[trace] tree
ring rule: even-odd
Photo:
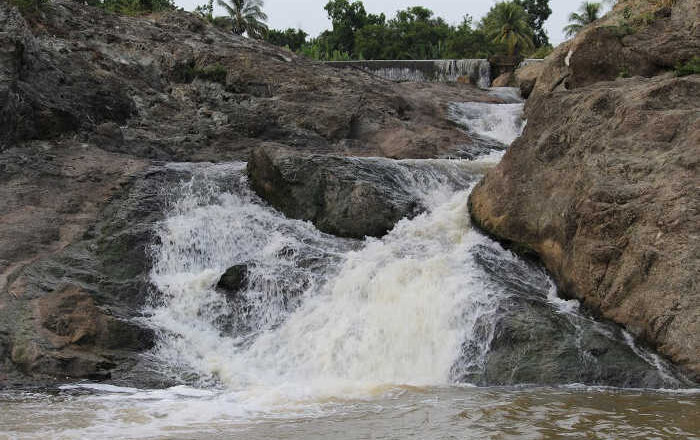
[[[289,28],[283,31],[273,29],[269,30],[265,38],[267,41],[278,46],[286,47],[295,52],[301,49],[306,41],[307,33],[300,29]]]
[[[576,34],[587,25],[595,21],[600,18],[601,4],[592,2],[584,2],[579,9],[579,13],[575,12],[569,15],[569,25],[565,26],[564,30],[567,36],[572,36]]]
[[[508,55],[513,56],[519,56],[521,52],[533,49],[532,32],[527,22],[528,17],[523,8],[513,2],[500,2],[493,6],[486,16],[483,19],[481,25],[483,29],[492,42],[506,44]]]
[[[544,28],[544,24],[551,14],[552,11],[549,5],[549,0],[514,0],[514,2],[523,8],[528,15],[528,24],[533,32],[533,42],[536,48],[543,47],[549,45],[549,41],[548,36]]]
[[[213,0],[208,0],[208,3],[205,5],[199,5],[195,8],[194,12],[203,19],[211,24],[214,20],[213,9]]]
[[[225,9],[231,18],[232,25],[231,29],[234,34],[241,35],[245,33],[250,38],[260,39],[264,37],[268,30],[267,25],[263,22],[267,20],[267,16],[262,10],[263,4],[263,0],[230,0],[230,4],[224,0],[217,0],[217,3]]]
[[[472,27],[473,18],[467,14],[456,28],[452,28],[446,42],[446,46],[444,56],[446,58],[467,58],[487,58],[494,53],[494,46],[483,31]]]
[[[376,15],[367,13],[362,2],[358,0],[330,0],[324,7],[333,26],[332,30],[328,35],[328,40],[333,50],[353,55],[355,54],[354,46],[356,33],[362,28],[367,25],[385,25],[386,20],[384,14]]]

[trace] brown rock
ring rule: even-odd
[[[700,79],[697,75],[681,78],[665,75],[651,79],[635,78],[534,96],[528,104],[527,114],[528,124],[522,137],[515,141],[501,163],[489,172],[470,197],[471,212],[477,224],[495,236],[538,254],[566,295],[578,298],[604,316],[617,322],[699,377],[700,373],[700,298],[697,281],[700,270],[700,198],[697,187],[700,152],[700,115],[697,98],[700,94]]]
[[[513,72],[507,72],[500,75],[492,81],[492,87],[509,87],[513,86],[515,78]]]
[[[670,70],[679,62],[685,62],[700,52],[700,6],[696,0],[680,0],[673,2],[673,7],[663,6],[663,2],[650,2],[635,0],[618,1],[613,10],[603,18],[585,28],[571,40],[564,43],[545,59],[542,71],[533,90],[533,94],[539,94],[581,87],[601,81],[613,80],[619,77],[644,76],[649,77]]]

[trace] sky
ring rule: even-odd
[[[330,28],[331,24],[323,8],[328,0],[265,0],[264,10],[268,16],[268,26],[275,29],[300,28],[312,36],[316,36],[322,31]],[[397,10],[416,5],[424,6],[432,10],[437,16],[441,16],[450,24],[459,24],[465,14],[471,15],[476,23],[497,0],[362,0],[366,11],[377,14],[383,12],[390,19]],[[567,16],[579,7],[583,0],[550,0],[550,6],[553,12],[547,21],[545,26],[551,42],[555,46],[566,39],[561,29],[567,24]],[[204,4],[207,0],[174,0],[177,5],[191,11],[199,4]],[[223,15],[223,11],[217,7],[216,14]]]

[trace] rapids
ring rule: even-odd
[[[467,203],[469,192],[487,167],[493,166],[501,152],[472,161],[454,160],[393,161],[386,159],[357,159],[391,169],[393,177],[428,209],[411,219],[402,219],[384,238],[344,239],[321,233],[309,222],[289,219],[265,204],[248,187],[244,163],[177,163],[166,166],[185,175],[177,187],[162,189],[169,206],[153,246],[152,295],[143,320],[158,332],[158,345],[147,357],[156,371],[179,385],[164,390],[148,390],[87,383],[68,385],[53,393],[0,393],[0,438],[93,438],[107,434],[122,438],[420,438],[535,438],[591,432],[598,438],[677,438],[698,435],[698,389],[682,390],[684,379],[654,353],[636,345],[630,336],[614,326],[593,320],[576,302],[560,299],[548,275],[536,264],[525,261],[470,226]],[[454,119],[472,134],[506,146],[523,130],[522,103],[490,104],[461,103],[450,106]],[[232,265],[247,265],[247,283],[234,303],[215,287],[220,276]],[[529,328],[549,325],[553,331],[543,343],[558,347],[554,354],[527,351],[539,341],[519,339]],[[661,390],[605,388],[611,374],[628,374],[621,384],[651,385]],[[524,386],[519,377],[535,378],[549,387]],[[609,365],[605,353],[634,367]],[[511,326],[525,316],[524,328]]]

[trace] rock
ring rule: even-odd
[[[530,95],[540,74],[541,74],[545,66],[543,62],[532,62],[516,70],[514,76],[515,76],[514,80],[515,86],[519,88],[521,93],[522,98],[527,99]]]
[[[673,69],[676,64],[687,61],[700,52],[700,40],[697,33],[700,14],[700,6],[696,0],[676,0],[670,7],[661,2],[640,2],[633,0],[618,1],[609,14],[585,28],[571,40],[564,43],[545,59],[542,71],[533,90],[534,94],[548,93],[553,91],[579,88],[601,81],[609,81],[621,77],[643,76],[650,77]]]
[[[551,272],[564,295],[581,299],[585,305],[620,324],[698,377],[700,373],[700,294],[695,281],[700,270],[700,218],[696,188],[700,143],[700,122],[697,97],[700,93],[700,79],[697,75],[680,78],[667,74],[648,79],[638,77],[532,96],[527,105],[527,126],[523,135],[512,145],[499,165],[487,173],[470,197],[471,214],[478,225],[488,232],[522,250],[536,253]]]
[[[394,175],[391,162],[371,159],[363,160],[336,156],[304,155],[271,144],[254,150],[248,162],[248,172],[252,188],[264,199],[289,217],[312,221],[321,231],[344,237],[362,238],[366,236],[383,236],[401,218],[415,216],[420,210],[419,202]]]
[[[227,269],[225,273],[221,276],[217,284],[217,288],[223,291],[229,299],[236,296],[236,294],[246,287],[248,268],[246,264],[238,264],[240,265],[235,265]]]
[[[87,378],[95,380],[109,379],[117,361],[124,361],[125,353],[131,351],[140,351],[152,347],[154,340],[154,333],[149,330],[106,314],[96,306],[92,296],[77,286],[68,286],[61,290],[30,302],[35,325],[21,336],[16,334],[12,342],[11,355],[12,362],[26,373],[59,376],[66,378]],[[41,339],[25,339],[29,331],[42,335]],[[16,325],[25,326],[29,323],[20,321]]]
[[[514,76],[513,72],[505,72],[492,81],[492,87],[512,87],[514,80]]]
[[[534,263],[523,260],[503,260],[488,246],[477,246],[473,252],[475,260],[495,284],[504,287],[503,295],[507,295],[496,311],[478,318],[473,333],[480,337],[465,344],[462,349],[462,356],[452,369],[452,375],[456,380],[487,386],[525,384],[551,385],[571,383],[625,387],[662,387],[693,386],[669,365],[662,365],[666,372],[662,374],[656,366],[636,354],[617,326],[587,317],[585,313],[575,312],[576,306],[568,303],[565,308],[559,308],[548,299],[550,283],[544,271],[540,271]],[[484,345],[488,346],[486,353],[481,355]],[[522,283],[523,278],[529,280],[527,284]]]
[[[150,17],[131,17],[114,14],[70,0],[59,0],[45,5],[40,25],[34,30],[4,1],[0,9],[0,41],[0,128],[0,149],[31,139],[51,139],[76,133],[106,150],[150,159],[188,161],[245,159],[252,148],[266,141],[276,141],[311,152],[400,157],[435,157],[469,145],[470,137],[449,122],[445,105],[433,96],[449,96],[450,101],[494,99],[473,86],[429,84],[417,86],[391,83],[363,72],[337,69],[294,55],[287,50],[227,33],[183,11],[169,11]]]

